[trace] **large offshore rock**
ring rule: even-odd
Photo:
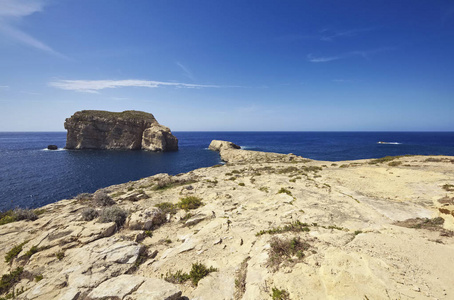
[[[241,149],[241,147],[233,143],[228,141],[216,140],[212,140],[208,148],[211,150],[220,152],[218,151],[229,149]]]
[[[173,151],[178,150],[178,139],[172,135],[169,128],[158,124],[156,124],[144,130],[142,138],[142,149],[154,151]]]
[[[64,126],[67,131],[67,136],[66,149],[110,149],[133,150],[143,149],[154,151],[169,151],[178,150],[178,139],[172,135],[170,129],[159,124],[152,114],[138,111],[110,112],[106,111],[84,110],[75,113],[71,118],[66,119]]]

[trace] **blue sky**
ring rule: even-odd
[[[363,131],[454,131],[454,2],[450,0],[354,1],[276,1],[260,0],[254,1],[110,0],[0,0],[0,131],[63,131],[64,119],[81,109],[95,109],[115,111],[140,110],[153,113],[160,123],[176,131],[194,130]]]

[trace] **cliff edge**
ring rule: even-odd
[[[67,136],[66,149],[107,149],[130,150],[137,150],[141,149],[153,151],[173,151],[178,150],[178,139],[171,132],[169,128],[159,124],[153,115],[149,113],[136,111],[113,112],[92,110],[77,111],[72,117],[66,119],[64,126],[67,131]]]

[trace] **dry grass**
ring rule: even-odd
[[[300,237],[295,237],[287,239],[282,239],[278,237],[273,237],[270,242],[269,257],[268,262],[268,266],[275,270],[279,269],[279,267],[284,261],[289,263],[293,265],[295,263],[302,260],[305,256],[305,252],[311,247],[306,241],[302,241]]]

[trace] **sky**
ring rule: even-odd
[[[454,0],[369,0],[365,1],[285,0],[228,0],[0,0],[0,131],[64,131],[64,120],[77,111],[89,109],[115,111],[138,110],[152,113],[160,123],[176,131],[454,131]]]

